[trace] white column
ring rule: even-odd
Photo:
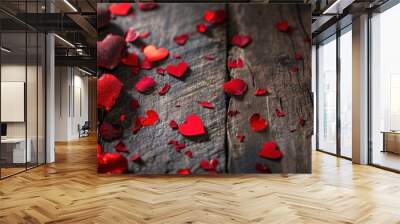
[[[353,55],[352,61],[353,66],[352,93],[353,97],[352,102],[352,159],[354,163],[361,164],[368,164],[368,15],[361,15],[360,17],[353,19],[352,30],[353,31],[352,38],[352,47]]]

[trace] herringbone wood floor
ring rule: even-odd
[[[96,175],[95,138],[87,138],[81,141],[57,145],[57,163],[43,166],[19,175],[0,181],[0,223],[138,223],[222,223],[385,223],[400,223],[400,175],[375,168],[366,166],[353,165],[348,161],[317,152],[313,154],[313,175],[291,175],[287,177],[279,175],[254,176],[206,177],[144,177]]]

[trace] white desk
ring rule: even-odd
[[[4,138],[6,139],[1,139],[2,148],[2,152],[3,151],[3,147],[7,147],[4,151],[10,149],[9,147],[12,147],[12,163],[20,163],[31,162],[31,148],[32,142],[30,138],[27,138],[27,140],[25,143],[25,138]],[[26,149],[26,153],[25,150],[25,146],[26,142],[28,143]]]

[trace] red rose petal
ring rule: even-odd
[[[171,64],[166,67],[166,70],[168,74],[177,78],[182,78],[183,76],[186,72],[188,68],[188,64],[184,61],[183,61],[176,65],[173,65]]]
[[[167,93],[170,88],[170,84],[169,83],[165,83],[163,87],[160,89],[158,93],[160,94],[158,95],[163,95]]]
[[[225,10],[219,10],[215,11],[211,10],[206,10],[203,17],[206,22],[214,24],[218,24],[224,22],[225,18],[226,18],[226,14]]]
[[[189,150],[185,152],[185,155],[191,158],[193,157],[193,154],[191,150]]]
[[[268,94],[269,93],[267,89],[256,89],[254,93],[255,96],[264,96]]]
[[[122,58],[121,61],[124,64],[130,66],[138,66],[139,64],[139,59],[137,55],[138,54],[132,53],[128,53],[128,55]]]
[[[185,34],[180,34],[182,35],[178,35],[174,37],[174,41],[179,45],[184,45],[187,41],[189,39],[189,35]]]
[[[116,145],[113,147],[115,148],[117,152],[129,152],[125,144],[121,141]]]
[[[147,110],[146,113],[146,117],[139,116],[139,119],[142,125],[145,126],[150,126],[156,124],[159,119],[159,117],[156,111],[152,110]]]
[[[294,56],[295,60],[298,60],[299,61],[303,59],[303,57],[301,53],[299,52],[295,52]]]
[[[136,154],[135,154],[131,156],[131,161],[138,162],[142,161],[141,160],[141,159],[140,155]]]
[[[132,8],[132,4],[130,3],[112,3],[109,7],[111,14],[119,16],[123,16],[127,15]]]
[[[125,173],[128,167],[128,162],[126,158],[120,154],[118,153],[106,153],[99,156],[98,157],[98,173],[107,173],[120,174]]]
[[[156,83],[152,77],[148,76],[144,76],[136,83],[135,88],[138,92],[143,93],[144,93],[148,91],[153,88],[156,84]]]
[[[206,24],[202,23],[200,24],[199,24],[196,26],[197,32],[201,33],[205,33],[207,31],[208,27]]]
[[[115,68],[119,63],[121,59],[121,55],[123,50],[125,46],[125,42],[123,38],[117,35],[109,34],[101,41],[97,41],[97,66],[105,68],[111,70]]]
[[[99,130],[100,136],[105,140],[110,141],[114,139],[119,137],[121,134],[121,133],[118,129],[114,128],[111,124],[105,122],[101,124]]]
[[[252,39],[250,35],[240,35],[238,34],[234,36],[233,37],[231,41],[232,44],[242,48],[246,47],[246,46],[252,42]]]
[[[127,29],[129,30],[125,33],[125,41],[128,42],[132,42],[136,40],[139,36],[139,33],[134,30],[134,28],[131,27]]]
[[[168,144],[169,145],[173,145],[177,153],[178,152],[182,152],[180,151],[186,147],[185,143],[179,143],[177,140],[173,139],[169,141]]]
[[[275,109],[276,116],[279,117],[284,117],[285,115],[286,114],[282,111],[278,109]]]
[[[250,126],[252,130],[257,132],[265,130],[267,128],[268,122],[264,119],[262,118],[260,114],[256,113],[254,113],[250,118]]]
[[[162,60],[168,57],[169,53],[168,49],[164,48],[157,48],[153,45],[149,45],[145,47],[143,51],[144,54],[146,59],[150,62],[154,62]]]
[[[201,119],[198,115],[194,114],[190,114],[192,115],[188,115],[184,123],[180,125],[179,126],[179,130],[180,134],[187,137],[203,135],[206,133],[203,123]]]
[[[276,24],[276,29],[280,32],[288,32],[289,30],[289,25],[288,21],[284,20],[281,21]]]
[[[134,126],[132,132],[134,133],[132,134],[137,134],[143,126],[139,117],[138,116],[135,120]]]
[[[270,172],[269,168],[265,165],[261,163],[256,163],[255,168],[259,173],[270,173]]]
[[[178,170],[177,174],[186,175],[192,174],[191,173],[190,169],[181,169],[179,170]]]
[[[131,110],[135,110],[140,107],[138,100],[134,99],[131,99],[130,104],[130,106]]]
[[[276,143],[272,141],[270,141],[265,143],[264,143],[261,149],[258,154],[261,158],[276,160],[280,159],[282,157],[282,153]]]
[[[152,63],[149,61],[145,59],[145,61],[144,59],[140,65],[140,68],[146,70],[151,70],[152,68]]]
[[[245,136],[243,135],[238,134],[237,136],[236,136],[239,142],[243,142],[245,140]]]
[[[145,32],[140,33],[140,38],[145,39],[150,36],[150,32],[147,31]]]
[[[200,101],[198,102],[202,107],[210,109],[214,109],[215,108],[213,104],[207,101]]]
[[[223,88],[225,92],[232,95],[239,96],[243,95],[247,89],[247,85],[245,81],[241,79],[232,79],[229,81],[224,83]]]
[[[157,8],[158,6],[158,4],[151,2],[147,2],[149,3],[138,3],[138,8],[143,11],[149,11]]]
[[[160,75],[164,75],[164,74],[166,70],[164,68],[160,67],[156,69],[156,73]]]
[[[171,120],[169,124],[169,125],[172,129],[177,130],[179,127],[176,121],[175,120]]]
[[[120,94],[122,88],[122,84],[114,75],[110,74],[103,74],[97,81],[97,104],[98,108],[101,108],[107,111],[111,110]]]
[[[109,10],[104,8],[98,8],[97,11],[97,28],[99,29],[109,24],[109,23],[111,19],[111,15]]]
[[[200,168],[201,168],[208,171],[215,171],[217,166],[218,166],[218,162],[219,163],[217,159],[211,159],[210,161],[206,160],[201,160],[200,163]]]
[[[240,113],[239,111],[235,110],[229,110],[227,114],[228,114],[229,117],[233,117]]]
[[[227,64],[228,68],[242,68],[244,64],[242,59],[240,58],[236,58],[238,59],[228,59]]]

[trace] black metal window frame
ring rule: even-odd
[[[339,27],[339,25],[335,25],[336,27],[335,32],[329,36],[319,41],[316,45],[316,70],[315,68],[316,73],[316,139],[315,137],[316,143],[316,150],[324,153],[342,158],[349,160],[352,160],[352,158],[342,155],[341,150],[341,133],[340,102],[341,104],[340,97],[340,80],[341,76],[340,57],[340,37],[344,34],[352,31],[352,24],[351,22],[343,27]],[[336,153],[329,152],[319,147],[319,108],[317,105],[319,105],[319,76],[320,78],[319,69],[319,47],[322,43],[326,43],[332,41],[336,41],[336,62],[335,60],[336,66]],[[350,18],[346,18],[347,21]]]

